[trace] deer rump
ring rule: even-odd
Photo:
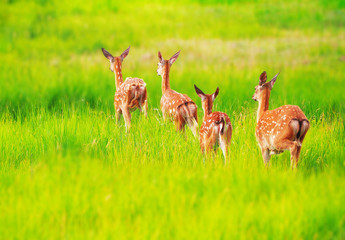
[[[221,116],[221,117],[220,121],[218,121],[214,122],[218,125],[219,125],[219,134],[222,135],[223,135],[226,130],[227,130],[228,126],[226,122],[226,120],[224,116]]]
[[[195,103],[191,101],[180,104],[176,109],[177,109],[177,120],[183,120],[190,125],[190,126],[194,124],[194,121],[197,121],[197,107]],[[178,119],[179,118],[181,119]]]
[[[232,128],[230,120],[227,116],[222,115],[218,115],[218,112],[214,112],[211,116],[212,118],[215,114],[216,118],[212,120],[212,123],[209,128],[211,129],[207,132],[211,135],[208,137],[213,137],[215,141],[219,142],[224,138],[225,141],[228,137],[230,140],[231,136]]]
[[[145,83],[142,79],[134,78],[127,78],[125,82],[127,86],[127,102],[128,108],[132,111],[133,111],[137,108],[141,108],[146,100],[147,96],[146,84]]]
[[[306,119],[300,119],[294,118],[290,120],[289,125],[293,132],[292,139],[290,140],[295,141],[297,141],[298,143],[302,142],[305,135],[309,128],[309,121]]]
[[[219,112],[214,112],[209,115],[204,121],[201,127],[200,134],[200,142],[202,151],[208,151],[212,149],[216,150],[215,149],[219,146],[221,149],[225,158],[227,153],[227,147],[230,143],[232,134],[232,127],[231,122],[229,118],[226,114]]]

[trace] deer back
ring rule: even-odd
[[[305,115],[301,109],[297,106],[291,105],[285,105],[273,110],[268,110],[262,115],[257,124],[256,131],[256,136],[261,146],[262,145],[269,145],[273,147],[275,141],[283,138],[287,138],[292,140],[295,138],[299,128],[299,126],[295,127],[291,125],[291,121],[294,120],[302,121],[307,119]]]
[[[120,86],[116,91],[114,100],[115,104],[124,105],[126,105],[128,108],[133,110],[140,107],[140,105],[143,102],[147,99],[146,84],[142,79],[138,78],[127,78]]]
[[[170,89],[166,90],[161,99],[161,107],[162,111],[166,113],[171,117],[176,120],[181,114],[184,108],[183,106],[187,106],[188,110],[185,114],[183,112],[184,117],[193,117],[193,115],[196,111],[197,108],[196,105],[191,98],[184,94],[182,94]]]

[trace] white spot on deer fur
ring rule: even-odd
[[[270,138],[270,142],[273,143],[276,137],[277,136],[272,135]]]

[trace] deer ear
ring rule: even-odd
[[[267,79],[267,74],[265,70],[263,73],[262,71],[262,75],[261,73],[259,80],[259,85],[261,85],[265,84],[265,83]]]
[[[162,61],[164,60],[160,51],[158,51],[158,57],[160,62],[164,62]]]
[[[206,98],[205,94],[201,91],[203,90],[200,90],[194,83],[194,87],[196,92],[199,97],[203,100]]]
[[[104,55],[108,60],[112,61],[114,58],[110,53],[103,48],[102,47],[102,51]]]
[[[215,100],[216,96],[217,97],[219,93],[219,88],[218,86],[216,90],[212,95],[212,99]]]
[[[175,62],[179,55],[181,50],[180,50],[172,56],[169,60],[170,65],[171,65]]]
[[[274,85],[277,78],[280,73],[280,72],[276,74],[269,83],[270,83],[270,87],[273,88],[273,84]]]
[[[123,62],[123,60],[128,54],[130,49],[130,45],[120,56],[120,57]]]

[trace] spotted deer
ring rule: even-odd
[[[115,85],[116,89],[114,99],[114,104],[116,121],[119,121],[122,113],[124,118],[127,131],[130,127],[131,121],[131,112],[137,109],[144,112],[144,114],[147,118],[147,96],[146,83],[142,79],[136,78],[132,78],[128,77],[125,81],[123,81],[122,74],[122,63],[125,57],[128,55],[130,47],[128,47],[120,56],[114,57],[107,51],[103,47],[102,50],[104,55],[110,62],[110,69],[115,75]]]
[[[159,60],[158,65],[157,74],[162,77],[162,95],[160,103],[163,116],[164,120],[165,120],[167,116],[174,121],[177,129],[177,131],[183,130],[186,124],[190,127],[195,137],[197,134],[197,130],[198,126],[197,119],[197,106],[192,100],[192,99],[185,94],[178,93],[170,88],[169,74],[171,66],[175,62],[179,55],[180,51],[175,54],[168,60],[164,60],[160,52],[158,52],[158,56]]]
[[[263,160],[266,167],[268,166],[270,159],[270,155],[282,153],[285,150],[289,150],[291,155],[291,167],[293,168],[297,167],[302,143],[310,125],[308,120],[304,113],[298,106],[290,105],[285,105],[273,110],[269,110],[269,100],[271,91],[276,80],[279,74],[275,75],[271,81],[266,83],[267,79],[267,75],[264,71],[260,76],[259,85],[255,87],[255,92],[252,99],[259,102],[257,114],[256,138],[261,149]]]
[[[199,136],[200,144],[202,152],[208,152],[217,145],[219,145],[223,153],[224,157],[224,165],[227,158],[232,136],[232,127],[230,119],[226,113],[220,112],[212,112],[213,103],[219,92],[219,88],[212,94],[205,94],[194,84],[195,91],[202,101],[202,106],[204,113],[203,122],[200,129]]]

